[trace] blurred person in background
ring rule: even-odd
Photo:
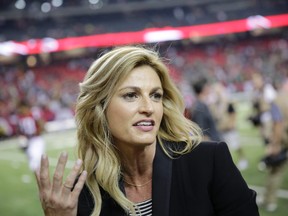
[[[217,82],[212,85],[212,94],[211,96],[213,101],[210,106],[213,115],[216,122],[217,128],[221,133],[225,142],[226,142],[231,150],[236,152],[237,160],[237,166],[239,170],[243,170],[247,169],[248,165],[248,161],[246,158],[243,148],[241,144],[239,133],[237,127],[237,115],[235,102],[231,101],[231,96],[229,95],[225,86],[221,82]]]
[[[25,100],[21,100],[19,103],[17,113],[17,127],[18,131],[20,148],[25,152],[28,158],[29,168],[34,172],[39,169],[40,165],[41,157],[45,151],[45,142],[43,137],[41,136],[44,131],[44,126],[45,122],[41,114],[41,110],[37,109],[32,109],[31,105]]]
[[[253,96],[252,100],[253,108],[253,113],[249,118],[249,119],[253,124],[255,126],[259,128],[261,136],[263,140],[263,143],[265,146],[269,144],[272,130],[272,124],[273,114],[274,114],[271,109],[271,105],[277,95],[277,92],[273,85],[268,82],[266,82],[263,76],[260,72],[256,72],[252,74]]]
[[[269,142],[267,144],[265,154],[261,162],[266,168],[267,170],[266,186],[264,196],[260,196],[258,201],[260,205],[264,207],[268,211],[275,211],[277,208],[277,192],[281,185],[284,175],[287,170],[288,144],[288,102],[287,98],[288,92],[288,81],[286,80],[283,85],[280,89],[276,97],[270,105],[272,120],[271,134],[269,138]]]
[[[223,139],[222,135],[218,129],[212,112],[209,106],[210,88],[211,87],[208,80],[204,77],[201,77],[193,82],[192,83],[192,88],[195,94],[195,100],[190,110],[190,114],[189,115],[192,121],[198,124],[199,126],[202,130],[204,135],[204,139],[206,140],[219,141],[223,141]]]
[[[0,140],[3,139],[7,138],[13,135],[14,131],[10,121],[9,120],[9,111],[6,106],[6,104],[3,99],[2,101],[0,98]]]
[[[249,189],[241,174],[234,164],[227,146],[224,142],[208,142],[202,141],[202,133],[199,127],[183,115],[185,105],[180,92],[170,78],[168,69],[157,52],[142,47],[132,46],[124,46],[105,53],[92,64],[80,86],[80,92],[76,107],[76,114],[78,145],[78,159],[68,176],[63,180],[64,173],[67,160],[67,153],[61,153],[52,181],[49,175],[49,161],[47,155],[43,155],[40,169],[36,175],[42,207],[46,216],[51,215],[105,216],[136,215],[173,216],[186,215],[209,216],[207,215],[259,216],[255,191]]]

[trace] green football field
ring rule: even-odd
[[[33,175],[28,168],[27,161],[24,153],[19,150],[17,139],[10,139],[12,140],[1,141],[0,146],[0,177],[1,181],[0,188],[0,216],[34,216],[43,215],[38,197],[37,186]],[[237,109],[239,114],[238,117],[239,123],[238,127],[241,135],[241,142],[244,148],[245,153],[249,161],[249,165],[248,169],[242,172],[243,175],[250,187],[254,188],[260,195],[263,191],[263,187],[265,182],[266,171],[258,171],[257,164],[264,152],[263,148],[257,129],[253,128],[251,124],[246,119],[248,115],[249,107],[244,104],[238,104]],[[54,170],[57,158],[62,151],[67,151],[69,155],[69,160],[67,172],[74,162],[75,158],[75,149],[76,137],[75,130],[67,130],[67,131],[48,133],[44,135],[46,142],[46,150],[50,159],[51,169],[51,173]],[[288,167],[281,189],[279,192],[279,208],[273,213],[266,212],[265,210],[260,208],[260,216],[267,216],[271,215],[278,216],[288,216]],[[232,155],[237,164],[237,159],[236,155],[233,151]]]

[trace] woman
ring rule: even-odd
[[[62,179],[68,154],[61,154],[52,182],[49,178],[49,166],[47,156],[43,156],[40,171],[36,173],[42,206],[46,215],[110,216],[125,215],[151,215],[155,216],[204,215],[258,216],[258,210],[255,200],[255,192],[249,189],[241,175],[233,163],[227,147],[225,143],[207,142],[201,142],[202,134],[199,128],[192,122],[183,116],[184,104],[180,93],[169,77],[168,69],[156,52],[142,47],[127,46],[114,49],[101,57],[93,63],[80,86],[80,92],[77,103],[76,112],[78,143],[78,153],[79,159],[63,184]]]

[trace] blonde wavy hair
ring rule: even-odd
[[[164,60],[160,56],[157,51],[140,46],[125,46],[123,47],[117,47],[104,54],[93,63],[89,69],[82,83],[80,83],[80,92],[77,100],[76,109],[76,115],[78,146],[78,157],[83,160],[83,167],[88,173],[86,184],[92,193],[95,205],[92,216],[96,216],[100,215],[102,200],[100,192],[100,186],[126,211],[133,211],[133,203],[127,199],[119,187],[119,181],[121,177],[121,161],[119,155],[112,142],[112,138],[106,116],[106,110],[111,98],[120,84],[129,74],[135,68],[144,65],[148,65],[154,69],[160,78],[164,92],[163,101],[163,117],[157,137],[161,146],[167,155],[171,157],[168,150],[163,144],[162,140],[178,142],[182,144],[181,148],[172,150],[174,153],[183,154],[191,151],[202,139],[202,133],[198,126],[183,116],[184,108],[184,103],[180,92],[169,76],[169,72]]]

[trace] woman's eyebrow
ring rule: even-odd
[[[118,91],[122,91],[127,89],[136,90],[134,91],[139,91],[141,88],[134,86],[126,86],[124,87],[119,89]]]
[[[142,89],[140,87],[134,86],[126,86],[121,88],[117,91],[122,91],[127,89],[136,90],[134,91],[139,91]],[[152,87],[152,91],[156,91],[159,90],[163,91],[163,88],[159,86],[158,88],[158,86],[153,88]]]

